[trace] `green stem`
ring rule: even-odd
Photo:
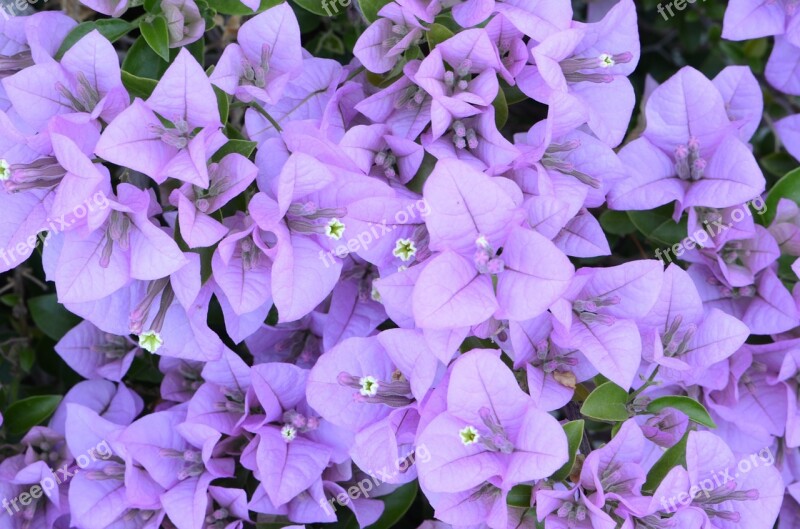
[[[641,387],[633,392],[629,397],[628,402],[632,402],[637,396],[654,383],[654,380],[659,370],[660,366],[656,366],[656,367],[648,378]]]
[[[268,120],[272,124],[276,131],[280,133],[283,129],[279,125],[277,121],[258,103],[254,101],[248,104]]]
[[[365,71],[365,67],[361,66],[353,71],[347,78],[345,81],[346,82],[351,80],[364,71]]]

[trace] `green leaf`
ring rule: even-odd
[[[407,61],[411,61],[417,59],[423,59],[424,55],[419,45],[413,45],[406,50],[403,56]]]
[[[32,427],[41,423],[50,417],[54,412],[61,401],[62,396],[58,395],[40,395],[26,398],[13,403],[8,408],[4,414],[4,424],[10,433],[16,435],[27,433]]]
[[[128,51],[122,64],[122,70],[137,77],[157,80],[161,77],[168,67],[168,63],[162,57],[155,53],[146,41],[141,35],[134,43]]]
[[[122,80],[123,84],[130,94],[135,97],[139,97],[143,99],[149,98],[158,83],[154,80],[137,76],[122,70]]]
[[[769,48],[769,41],[765,38],[761,38],[759,39],[755,39],[744,42],[743,50],[745,55],[749,58],[756,59],[760,58],[766,55],[767,51]]]
[[[157,363],[149,353],[144,352],[144,354],[136,356],[133,360],[129,370],[126,375],[126,379],[139,382],[143,382],[153,384],[160,384],[165,376],[160,372],[156,366]]]
[[[656,462],[648,473],[646,481],[642,487],[644,491],[651,493],[655,491],[661,482],[671,469],[679,465],[686,467],[686,447],[689,433],[688,430],[680,441],[665,451],[659,460]]]
[[[508,105],[511,105],[527,100],[528,96],[521,91],[516,85],[512,86],[507,84],[504,80],[500,79],[500,86],[505,96]]]
[[[392,527],[404,516],[411,506],[415,499],[418,491],[418,485],[416,480],[399,488],[390,494],[379,498],[384,504],[384,510],[382,516],[373,524],[366,529],[388,529]]]
[[[155,14],[159,13],[161,10],[161,5],[160,0],[143,0],[143,7],[148,13]]]
[[[430,50],[433,49],[435,45],[439,44],[451,38],[454,34],[449,28],[439,23],[433,23],[431,26],[426,35]]]
[[[78,324],[81,320],[68,311],[58,302],[55,294],[51,294],[28,299],[28,306],[32,318],[37,327],[47,336],[55,341],[59,341],[69,330]]]
[[[214,91],[216,96],[222,124],[228,121],[230,106],[230,99],[229,95],[220,89],[216,86],[213,86]]]
[[[797,161],[787,153],[783,152],[774,152],[761,157],[760,156],[759,162],[765,171],[773,176],[780,177],[797,168]]]
[[[568,440],[568,446],[570,458],[568,462],[564,465],[550,478],[555,481],[560,481],[566,479],[569,475],[574,465],[578,449],[583,438],[585,422],[584,420],[576,420],[565,423],[563,427]]]
[[[657,413],[665,408],[674,408],[683,412],[693,421],[711,428],[716,428],[716,425],[703,405],[697,401],[687,396],[664,396],[651,401],[647,408],[648,413]]]
[[[499,89],[497,96],[492,104],[495,110],[495,122],[498,130],[502,129],[506,122],[509,114],[508,105],[506,101],[504,92]]]
[[[161,14],[156,16],[147,16],[141,22],[139,28],[143,37],[152,50],[160,57],[166,61],[169,61],[170,57],[168,24],[166,18]]]
[[[36,354],[33,348],[26,347],[20,351],[19,356],[19,363],[20,367],[25,373],[29,373],[35,363],[36,358]]]
[[[531,506],[532,492],[532,486],[528,485],[517,485],[510,490],[507,497],[507,504],[514,507],[528,508]]]
[[[201,38],[185,46],[185,47],[201,66],[204,64],[205,56],[205,37],[201,37]],[[181,48],[171,48],[170,53],[171,61],[175,59]]]
[[[319,43],[320,49],[324,50],[333,55],[341,55],[345,54],[345,46],[343,41],[334,32],[328,32],[321,36]]]
[[[411,181],[407,185],[408,188],[419,193],[421,193],[427,179],[432,172],[438,160],[427,152],[425,152],[423,160],[417,173]]]
[[[212,162],[218,162],[227,155],[233,153],[237,153],[247,158],[249,158],[257,146],[257,143],[251,141],[235,139],[231,139],[218,150],[212,157]]]
[[[359,6],[365,19],[370,23],[374,22],[377,18],[377,14],[380,9],[390,2],[387,0],[358,0]]]
[[[220,14],[229,15],[241,16],[254,14],[254,11],[242,3],[238,0],[208,0],[208,6]],[[282,3],[282,0],[262,0],[256,14]]]
[[[631,221],[638,230],[650,240],[657,243],[669,245],[673,245],[679,242],[687,236],[687,227],[685,218],[679,223],[675,223],[672,219],[673,205],[668,205],[649,211],[627,211]]]
[[[66,52],[77,42],[92,31],[96,30],[113,43],[136,27],[129,22],[119,19],[103,19],[101,20],[84,22],[73,28],[63,41],[56,54],[55,59],[60,60]]]
[[[317,15],[329,17],[335,16],[344,11],[351,1],[345,0],[341,1],[335,0],[292,0],[296,5],[308,11]]]
[[[778,203],[781,198],[786,198],[800,204],[800,168],[797,168],[784,175],[769,191],[766,198],[766,211],[764,215],[764,220],[766,224],[770,224],[774,217]]]
[[[627,213],[623,211],[606,210],[600,215],[599,220],[602,227],[605,232],[620,236],[624,236],[632,233],[636,231],[636,227],[635,227]]]
[[[446,12],[443,14],[437,15],[434,20],[434,23],[441,25],[451,30],[454,34],[462,30],[460,26],[454,19],[451,12]]]
[[[0,302],[5,305],[9,307],[14,307],[19,301],[19,296],[15,294],[6,294],[0,297]]]
[[[581,414],[594,419],[604,421],[623,421],[628,419],[630,415],[627,408],[628,392],[622,388],[611,382],[607,382],[594,389],[589,395],[581,408]]]

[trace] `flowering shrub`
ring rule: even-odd
[[[291,0],[81,0],[82,5],[34,5],[25,16],[3,11],[0,27],[0,271],[5,273],[0,349],[0,528],[49,529],[265,529],[291,526],[530,529],[793,528],[800,526],[800,295],[800,9],[796,0],[710,2],[605,0],[583,3],[564,0]]]

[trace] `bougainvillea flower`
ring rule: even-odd
[[[395,181],[406,184],[415,176],[422,162],[425,151],[419,144],[408,139],[390,135],[388,125],[359,125],[351,128],[346,132],[339,145],[357,165],[362,172],[373,176],[385,178],[390,182]]]
[[[271,119],[252,108],[246,111],[245,128],[251,140],[260,142],[281,135],[275,125],[285,128],[288,122],[299,120],[318,120],[323,117],[328,105],[332,102],[344,72],[340,64],[330,59],[306,58],[297,67],[300,73],[286,84],[282,96],[273,103],[264,107]]]
[[[240,154],[232,153],[227,155],[217,163],[211,163],[208,168],[209,186],[205,188],[191,183],[186,183],[170,195],[170,202],[177,207],[181,236],[190,248],[212,246],[228,233],[228,229],[221,223],[210,216],[219,210],[232,199],[244,191],[255,179],[257,172],[255,165]]]
[[[730,122],[722,95],[704,75],[690,67],[685,67],[666,82],[654,90],[646,104],[647,127],[641,137],[626,145],[618,154],[628,168],[629,178],[620,180],[609,194],[609,205],[616,209],[649,209],[674,201],[678,212],[692,206],[723,208],[742,204],[761,194],[765,186],[764,178],[748,146],[739,139],[737,128]]]
[[[541,41],[554,32],[568,28],[571,24],[573,13],[571,3],[561,0],[554,2],[527,2],[484,0],[466,0],[453,6],[453,18],[464,28],[478,25],[496,12],[500,13],[513,23],[517,28],[535,41]]]
[[[375,336],[368,338],[351,338],[344,341],[320,357],[309,375],[306,394],[309,405],[332,423],[355,433],[388,417],[392,409],[408,406],[415,400],[408,377],[396,365],[380,341]],[[432,384],[436,363],[428,379]]]
[[[571,107],[581,108],[586,116],[588,126],[603,141],[614,148],[622,141],[635,101],[632,87],[627,77],[636,68],[640,52],[635,7],[632,0],[622,0],[600,22],[573,27],[549,36],[531,50],[534,65],[525,68],[517,79],[520,89],[531,97],[546,104],[556,105],[556,113],[569,112]]]
[[[203,529],[208,501],[208,485],[216,478],[233,477],[233,459],[221,457],[215,452],[221,434],[208,426],[183,422],[184,414],[176,409],[149,414],[130,425],[119,435],[118,441],[124,445],[131,460],[129,464],[138,463],[144,468],[150,478],[164,490],[159,497],[167,514],[178,529]]]
[[[211,76],[211,82],[225,92],[243,101],[259,100],[273,105],[279,102],[288,82],[303,72],[302,49],[300,43],[300,31],[296,17],[289,4],[281,3],[250,19],[238,29],[238,44],[227,45]]]
[[[155,207],[152,191],[144,191],[124,182],[118,186],[116,199],[109,199],[109,207],[98,211],[90,220],[88,235],[76,230],[63,233],[64,242],[55,269],[55,275],[60,301],[74,303],[98,300],[125,286],[131,279],[156,280],[169,276],[188,262],[173,239],[151,220]]]
[[[662,266],[659,261],[641,260],[609,268],[584,268],[577,271],[567,293],[550,308],[555,317],[554,324],[562,345],[580,350],[599,372],[623,388],[630,388],[639,367],[641,356],[641,338],[636,321],[646,315],[655,303],[662,284]]]
[[[138,349],[137,345],[127,337],[105,333],[88,321],[84,321],[66,334],[57,344],[55,350],[72,369],[87,379],[98,378],[104,378],[113,381],[120,381],[128,370]]]
[[[431,260],[421,273],[414,291],[414,314],[419,326],[432,329],[442,329],[480,323],[499,309],[510,318],[524,320],[540,315],[564,290],[573,270],[565,257],[546,238],[531,230],[513,226],[520,213],[502,180],[494,179],[478,172],[461,161],[441,160],[425,185],[424,196],[432,211],[425,221],[431,237],[430,249],[449,250]],[[496,300],[492,282],[492,276],[497,276]],[[502,256],[496,253],[502,247]]]
[[[652,327],[643,333],[643,356],[661,366],[659,376],[670,382],[682,382],[685,386],[700,385],[718,390],[728,382],[727,365],[724,361],[743,345],[750,331],[742,322],[716,308],[704,309],[700,296],[690,276],[675,264],[671,264],[665,271],[659,296],[648,315],[641,320],[643,326]]]
[[[369,71],[377,73],[386,73],[392,69],[401,55],[411,46],[417,44],[423,37],[425,29],[421,22],[429,24],[433,23],[435,13],[430,11],[439,7],[439,2],[430,2],[427,8],[419,0],[399,0],[385,4],[378,13],[379,18],[363,32],[354,46],[353,53]]]
[[[731,521],[743,527],[757,527],[763,523],[772,524],[777,517],[783,497],[783,481],[778,470],[774,466],[767,464],[754,465],[749,472],[737,474],[735,478],[724,477],[736,468],[737,460],[723,440],[710,432],[689,432],[686,450],[686,468],[678,467],[671,470],[662,483],[659,491],[665,491],[667,505],[683,508],[684,502],[677,503],[673,500],[687,494],[692,499],[688,509],[700,511],[703,515],[704,523],[711,527],[724,527]]]
[[[192,0],[165,0],[160,4],[167,21],[170,45],[171,48],[176,48],[187,45],[201,38],[205,30],[205,20],[201,14],[197,4]]]
[[[496,477],[505,491],[519,483],[548,476],[567,461],[566,437],[555,419],[535,407],[531,398],[519,388],[512,374],[492,350],[472,350],[454,363],[447,390],[447,409],[426,425],[419,436],[418,442],[428,447],[432,456],[427,461],[419,460],[420,483],[424,490],[436,492],[458,492],[468,490]]]
[[[486,64],[486,58],[480,56],[472,59],[455,55],[448,60],[444,58],[443,53],[439,48],[435,48],[420,64],[412,79],[419,86],[432,98],[430,120],[431,118],[433,140],[439,138],[456,120],[477,115],[495,99],[499,88],[496,72]],[[497,50],[492,47],[492,50],[498,63]],[[452,64],[451,61],[460,61]]]
[[[96,154],[106,160],[141,172],[161,183],[168,177],[176,178],[205,188],[209,185],[207,164],[208,159],[226,140],[218,131],[221,124],[219,112],[213,88],[201,66],[186,49],[182,48],[177,57],[167,70],[146,102],[137,99],[133,104],[120,114],[105,129],[96,148]],[[159,116],[171,124],[166,127]]]
[[[768,36],[785,35],[788,40],[796,45],[800,45],[800,12],[794,2],[790,0],[780,0],[773,2],[763,2],[756,0],[732,0],[726,8],[724,20],[722,37],[729,40],[745,40]]]
[[[96,30],[85,36],[64,54],[60,64],[52,60],[31,66],[2,81],[5,91],[18,114],[35,130],[41,131],[52,117],[59,114],[80,112],[89,114],[93,118],[103,117],[107,122],[118,115],[128,102],[127,92],[122,84],[118,57],[109,41]]]

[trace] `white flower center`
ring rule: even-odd
[[[161,336],[158,332],[150,330],[146,332],[139,335],[139,346],[143,349],[151,353],[155,353],[160,349],[164,342]]]
[[[336,218],[332,218],[325,227],[325,234],[329,237],[335,240],[339,240],[342,236],[345,229],[345,224]]]
[[[361,395],[371,397],[376,395],[378,390],[379,386],[378,382],[376,378],[371,376],[367,376],[359,378],[359,383],[361,387],[360,392]]]
[[[9,179],[11,174],[10,171],[10,164],[4,159],[0,159],[0,181],[4,181]]]
[[[294,440],[297,436],[297,429],[291,425],[287,424],[282,427],[281,432],[283,439],[288,443]]]
[[[393,251],[393,255],[399,258],[405,262],[409,261],[416,253],[417,249],[413,241],[410,239],[401,238],[396,241],[396,245]]]
[[[613,58],[613,56],[609,54],[604,53],[599,56],[600,66],[603,68],[608,68],[614,66],[616,63]]]
[[[480,435],[475,427],[469,425],[459,431],[462,443],[466,446],[468,446],[478,442],[480,439]]]

